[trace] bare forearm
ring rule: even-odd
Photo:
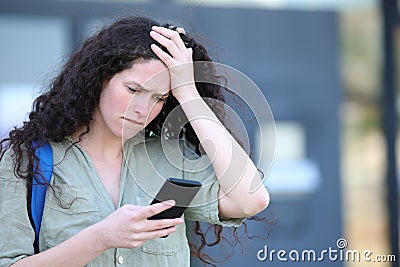
[[[268,193],[262,183],[261,177],[256,167],[249,157],[239,144],[229,133],[205,102],[201,98],[198,94],[191,94],[185,99],[180,100],[181,105],[204,149],[212,162],[217,177],[220,184],[220,196],[221,194],[220,205],[224,204],[221,211],[221,215],[232,217],[242,217],[254,214],[265,208],[269,201]],[[247,207],[242,207],[245,202]]]
[[[15,267],[24,266],[37,267],[55,266],[62,267],[85,266],[96,257],[105,251],[105,247],[102,247],[102,242],[100,242],[98,233],[96,235],[96,226],[94,225],[83,230],[69,239],[50,249],[35,255],[21,259],[12,266]]]

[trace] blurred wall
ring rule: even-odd
[[[30,109],[32,101],[36,95],[40,92],[42,85],[46,83],[57,71],[63,57],[66,53],[70,45],[69,26],[68,21],[61,17],[24,16],[3,14],[0,18],[0,36],[2,36],[0,44],[0,88],[0,135],[4,135],[13,125],[21,125],[22,120],[26,118],[26,114]]]

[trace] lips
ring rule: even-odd
[[[126,117],[122,118],[132,123],[140,125],[144,125],[144,123],[142,122],[137,121],[133,119],[125,118]]]

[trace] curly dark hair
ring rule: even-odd
[[[36,98],[33,104],[33,108],[29,115],[29,121],[24,122],[23,126],[10,131],[9,136],[0,141],[0,160],[8,148],[12,148],[15,160],[14,172],[16,176],[27,180],[29,187],[38,171],[37,166],[34,170],[35,152],[36,148],[48,140],[59,142],[75,133],[79,129],[86,129],[79,136],[78,143],[84,134],[89,132],[94,110],[98,105],[104,81],[110,79],[116,74],[131,67],[135,60],[142,59],[147,60],[154,59],[159,60],[150,48],[151,44],[156,42],[149,35],[152,26],[161,26],[175,29],[171,25],[167,24],[162,25],[151,19],[144,17],[129,17],[123,18],[104,28],[84,42],[70,57],[63,67],[60,73],[51,83],[48,91]],[[222,87],[215,83],[196,82],[197,90],[202,97],[216,99],[212,108],[222,122],[225,115],[221,103],[225,101]],[[167,115],[180,104],[170,93],[161,112],[145,129],[145,136],[162,135],[162,126]],[[206,243],[205,234],[196,222],[195,233],[200,237],[201,243],[198,247],[190,243],[191,252],[198,257],[205,263],[214,265],[209,257],[201,251],[205,245],[212,246],[218,244],[221,239],[221,226],[211,225],[215,228],[216,242]],[[179,138],[184,137],[188,145],[200,155],[200,143],[191,125],[187,123],[183,129],[168,129],[169,133]],[[188,35],[180,33],[181,37],[186,46],[193,48],[193,61],[212,61],[205,47]],[[195,68],[195,77],[201,75],[214,75],[215,80],[219,79],[210,65],[205,65],[201,68]],[[38,143],[35,147],[31,145],[34,140]],[[182,121],[186,121],[183,117]]]

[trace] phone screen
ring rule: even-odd
[[[192,180],[187,180],[175,178],[168,178],[165,182],[160,190],[156,196],[151,203],[152,204],[158,203],[167,200],[173,199],[176,203],[176,205],[162,212],[147,218],[151,220],[158,219],[177,218],[181,217],[186,208],[190,205],[190,203],[196,195],[200,189],[202,185],[200,182]]]

